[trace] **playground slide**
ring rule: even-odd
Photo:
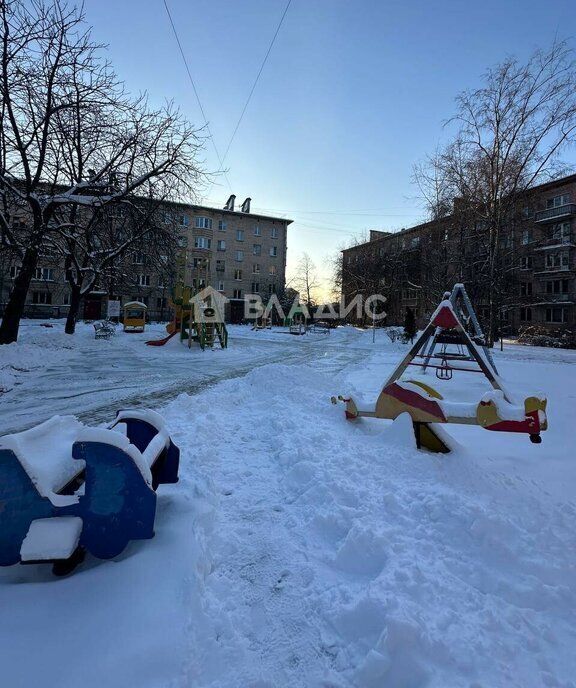
[[[179,333],[179,330],[177,329],[165,337],[159,340],[152,340],[146,341],[146,345],[155,346],[162,346],[166,344],[172,337]]]

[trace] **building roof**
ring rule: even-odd
[[[348,251],[353,251],[363,247],[374,245],[378,243],[392,240],[393,238],[409,234],[431,227],[437,226],[443,222],[450,219],[451,215],[446,216],[419,224],[409,228],[404,228],[394,232],[388,232],[384,230],[371,230],[370,234],[371,238],[375,234],[381,232],[384,236],[375,237],[364,243],[341,250],[341,254]],[[576,173],[526,189],[526,193],[531,193],[535,192],[542,193],[576,182]]]
[[[179,207],[183,209],[191,209],[195,211],[208,211],[224,215],[239,217],[250,217],[255,219],[272,220],[289,224],[293,223],[293,220],[287,218],[283,218],[275,216],[271,216],[258,213],[248,213],[240,211],[233,211],[222,208],[219,208],[189,203],[166,201],[166,204],[175,207]]]

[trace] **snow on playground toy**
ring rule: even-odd
[[[156,489],[159,484],[178,482],[179,449],[172,443],[160,415],[150,410],[127,410],[118,412],[116,419],[107,429],[85,427],[72,416],[57,416],[32,429],[0,438],[0,567],[19,563],[55,563],[55,573],[69,572],[82,560],[86,551],[99,558],[108,559],[119,555],[131,540],[153,538],[156,503]]]
[[[485,352],[481,351],[466,330],[456,311],[455,304],[448,292],[432,316],[429,323],[408,353],[385,382],[373,409],[359,410],[352,398],[332,397],[332,404],[342,400],[346,405],[345,418],[353,419],[363,416],[395,420],[401,413],[408,413],[411,417],[418,447],[444,453],[450,452],[447,440],[433,429],[433,424],[448,423],[478,425],[487,430],[508,432],[527,433],[533,443],[541,443],[540,432],[547,430],[546,399],[538,396],[529,396],[522,405],[514,404],[499,379],[494,364]],[[450,380],[453,370],[483,373],[494,389],[486,393],[478,403],[461,403],[445,400],[441,394],[423,381],[399,379],[409,365],[434,368],[442,373],[437,377]],[[455,354],[442,350],[439,365],[429,363],[435,344],[449,342],[460,347],[460,351]],[[413,361],[419,356],[425,359],[425,364]],[[469,362],[475,363],[477,367],[471,368],[465,365]],[[426,354],[422,353],[430,342],[430,348]],[[479,334],[476,338],[482,345],[483,341]],[[463,285],[455,285],[459,290]],[[458,362],[457,366],[452,365],[454,361]]]

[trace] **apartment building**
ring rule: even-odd
[[[102,279],[101,283],[84,297],[80,316],[91,320],[106,317],[108,300],[119,300],[123,303],[137,299],[147,305],[149,318],[163,320],[170,317],[170,299],[176,280],[199,289],[209,285],[229,298],[226,315],[229,321],[238,322],[243,318],[245,297],[250,294],[260,295],[263,299],[284,288],[287,250],[287,229],[291,220],[251,212],[251,199],[247,198],[237,210],[235,206],[235,196],[231,195],[222,209],[199,205],[174,203],[162,205],[159,221],[172,227],[178,236],[178,247],[166,247],[166,254],[151,260],[145,243],[134,247],[124,256],[120,279]],[[41,258],[28,294],[25,315],[29,317],[66,317],[70,296],[62,262],[54,254],[44,253]],[[19,267],[16,260],[0,256],[0,315],[6,302]]]
[[[463,282],[476,305],[480,318],[487,319],[489,295],[486,281],[479,274],[487,254],[485,233],[478,222],[473,223],[460,214],[456,202],[453,215],[395,232],[372,231],[368,242],[342,251],[342,291],[345,298],[352,298],[357,294],[384,293],[387,299],[388,324],[402,324],[407,306],[415,311],[420,325],[424,324],[444,291],[457,282]],[[499,236],[498,293],[500,329],[507,333],[517,333],[521,326],[536,325],[549,330],[576,328],[576,175],[572,175],[535,187],[517,203],[518,210]]]
[[[250,294],[258,295],[265,299],[284,288],[287,251],[287,229],[292,220],[252,213],[250,209],[251,199],[247,198],[241,205],[239,210],[235,210],[235,196],[231,195],[222,210],[203,206],[180,206],[171,208],[166,214],[165,221],[177,221],[181,234],[181,252],[179,258],[179,271],[184,266],[184,282],[199,289],[209,285],[230,299],[227,318],[230,322],[240,322],[243,318],[245,297]]]

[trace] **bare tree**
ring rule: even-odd
[[[537,51],[524,66],[514,59],[509,59],[486,74],[484,87],[462,93],[457,99],[458,111],[451,123],[460,127],[454,140],[427,160],[426,164],[417,169],[415,175],[433,218],[446,212],[450,199],[457,199],[461,218],[466,216],[465,239],[470,248],[476,283],[481,285],[488,307],[488,339],[493,343],[510,275],[508,255],[513,249],[502,240],[506,230],[521,222],[523,206],[528,202],[530,188],[561,172],[560,154],[576,140],[576,74],[573,51],[564,43],[556,43],[547,51]]]
[[[7,0],[0,3],[0,69],[0,244],[18,256],[21,264],[0,325],[0,344],[16,341],[29,286],[43,247],[57,248],[64,256],[73,299],[111,262],[125,253],[134,242],[142,241],[154,223],[132,223],[135,231],[122,237],[114,249],[115,256],[105,256],[91,244],[93,233],[108,207],[127,206],[136,213],[137,196],[160,201],[191,195],[202,176],[196,157],[201,144],[196,132],[170,104],[159,110],[150,109],[145,96],[130,97],[91,38],[80,10],[68,8],[62,0],[22,2]],[[14,224],[14,217],[25,218],[25,228]]]
[[[304,298],[309,311],[317,303],[317,291],[320,287],[321,283],[317,273],[316,267],[308,254],[304,252],[299,262],[295,276],[293,280],[293,286]]]

